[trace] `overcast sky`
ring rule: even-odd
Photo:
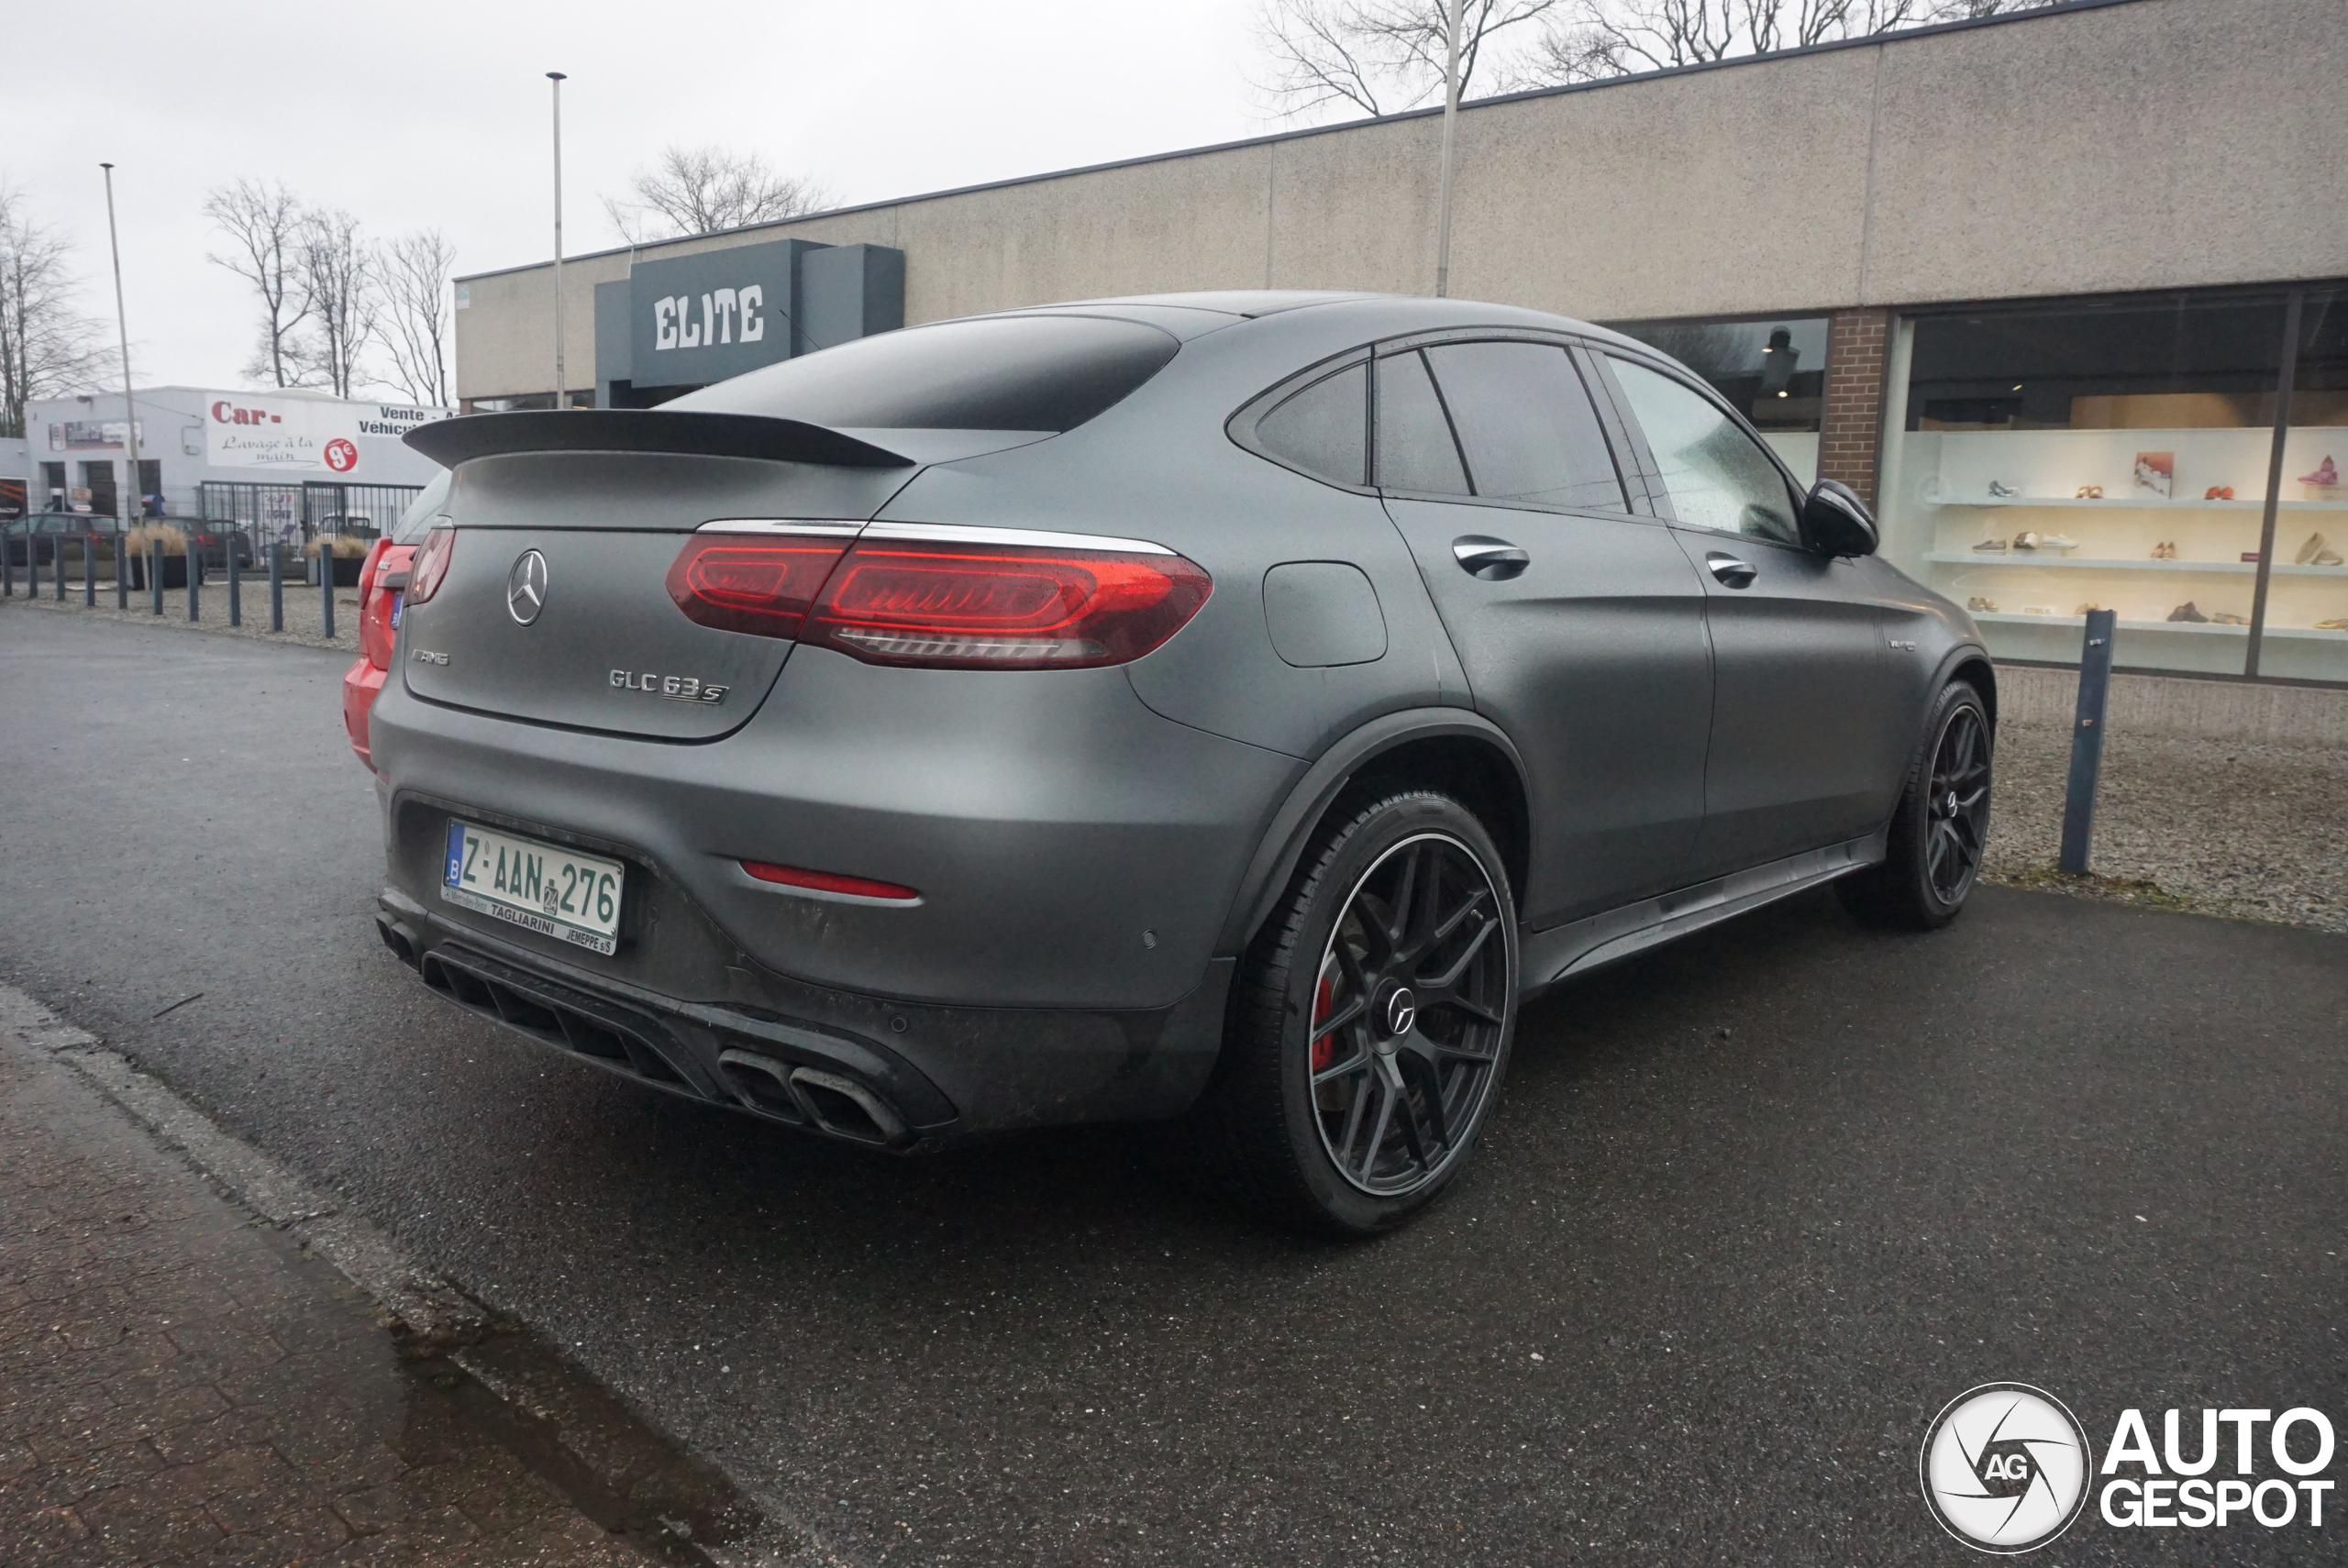
[[[417,0],[352,6],[265,0],[211,6],[120,0],[101,9],[58,4],[10,6],[7,131],[0,138],[0,176],[27,193],[36,215],[78,241],[87,308],[114,328],[100,160],[114,161],[134,368],[140,384],[238,385],[256,334],[248,286],[205,257],[220,247],[199,211],[208,189],[240,176],[282,181],[313,202],[347,207],[376,236],[436,226],[455,244],[460,273],[537,260],[551,254],[547,70],[563,70],[566,251],[576,254],[619,242],[599,203],[670,141],[759,150],[781,171],[811,174],[847,204],[1254,135],[1270,129],[1247,85],[1255,49],[1248,0],[867,0],[858,6],[771,0],[695,0],[662,6],[598,0]]]

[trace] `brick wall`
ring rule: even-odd
[[[1837,310],[1831,315],[1819,469],[1820,477],[1834,479],[1851,487],[1871,505],[1875,503],[1888,311],[1877,309]]]

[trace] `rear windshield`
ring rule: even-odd
[[[827,426],[1063,432],[1090,420],[1135,391],[1172,359],[1180,344],[1171,335],[1137,322],[1093,316],[1036,315],[969,319],[884,333],[766,367],[670,401],[665,407],[798,419]]]
[[[408,546],[419,543],[434,520],[445,510],[451,485],[451,475],[445,472],[433,480],[406,508],[392,530],[391,540],[393,545]]]

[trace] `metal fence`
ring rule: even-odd
[[[269,544],[303,545],[320,536],[372,540],[389,532],[423,487],[316,481],[284,483],[205,481],[200,486],[198,514],[207,534],[232,532],[243,535],[254,550],[264,549]]]

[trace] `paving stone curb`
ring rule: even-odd
[[[71,1068],[94,1089],[242,1203],[328,1263],[380,1306],[393,1332],[440,1344],[460,1344],[479,1337],[492,1325],[493,1314],[449,1282],[412,1264],[371,1221],[342,1211],[338,1203],[217,1126],[163,1085],[97,1039],[14,988],[0,985],[0,1027]]]

